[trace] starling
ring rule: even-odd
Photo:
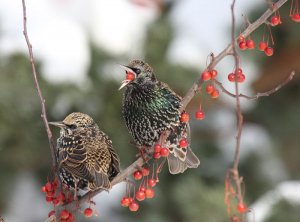
[[[93,190],[100,188],[107,190],[111,188],[110,182],[120,171],[119,158],[112,146],[112,142],[105,133],[100,130],[98,126],[91,117],[86,114],[75,112],[70,114],[61,122],[50,122],[48,123],[60,128],[60,136],[57,141],[57,158],[59,169],[59,175],[62,182],[72,189]]]
[[[180,148],[179,141],[183,138],[189,139],[189,127],[188,123],[180,122],[180,116],[181,114],[179,110],[181,106],[181,102],[182,98],[178,95],[166,84],[157,80],[153,72],[153,69],[146,63],[140,60],[133,60],[126,66],[121,66],[125,69],[127,76],[120,88],[126,87],[123,98],[122,112],[126,125],[136,144],[139,146],[147,147],[152,146],[157,143],[162,133],[168,130],[170,133],[166,141],[170,153],[167,158],[168,160],[169,170],[171,174],[183,173],[188,168],[197,168],[200,162],[189,146],[185,148]]]

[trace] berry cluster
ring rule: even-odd
[[[60,205],[61,204],[68,203],[73,201],[73,195],[69,194],[67,198],[66,196],[63,192],[57,193],[57,189],[58,185],[57,181],[53,181],[55,182],[47,182],[43,187],[42,185],[41,191],[46,194],[46,201],[50,203],[53,203],[54,206]]]
[[[240,83],[244,82],[245,80],[245,76],[241,68],[236,69],[238,70],[234,70],[236,71],[229,74],[228,75],[228,79],[230,82],[234,82],[236,81]]]
[[[70,203],[75,200],[74,199],[74,194],[70,191],[68,187],[64,186],[63,187],[64,191],[58,192],[58,184],[57,180],[55,180],[51,182],[47,182],[44,186],[42,186],[41,190],[46,196],[46,201],[53,204],[54,207],[57,207],[58,205],[62,205]],[[63,222],[74,222],[75,220],[74,214],[72,214],[69,210],[65,209],[61,211],[60,216],[60,221]],[[93,214],[93,210],[89,207],[88,207],[83,212],[86,217],[91,217]],[[56,213],[55,209],[48,213],[48,217],[50,217]]]
[[[160,144],[156,144],[154,145],[154,149],[153,158],[155,159],[159,159],[161,157],[167,157],[169,154],[169,149],[165,147],[161,147],[161,145]]]
[[[213,69],[209,71],[207,69],[203,72],[202,72],[201,76],[202,80],[207,81],[212,79],[213,80],[217,77],[218,73],[215,69]],[[211,98],[218,98],[219,96],[219,91],[212,85],[207,84],[210,86],[206,89],[206,91],[209,95],[210,93]]]
[[[218,72],[216,70],[212,69],[213,70],[208,71],[210,70],[206,70],[202,72],[201,76],[202,80],[207,81],[211,79],[215,79],[217,76]]]
[[[249,50],[255,49],[255,43],[250,37],[250,35],[246,41],[243,35],[240,35],[238,39],[239,48],[242,50],[244,50],[251,49]]]
[[[148,167],[144,167],[139,170],[136,170],[133,174],[133,178],[136,180],[141,180],[141,182],[138,188],[137,192],[135,192],[135,185],[132,184],[134,183],[127,183],[126,195],[122,198],[120,204],[124,207],[128,207],[130,211],[136,212],[139,208],[139,205],[137,201],[141,202],[147,198],[150,199],[154,197],[155,193],[153,189],[154,186],[159,182],[158,177],[158,173],[159,173],[162,166],[160,166],[160,167],[156,169],[156,178],[154,178],[154,171],[153,169],[152,176],[149,180],[150,169]],[[134,194],[132,197],[131,193],[131,189],[133,185]]]
[[[60,222],[74,222],[75,220],[75,218],[73,214],[67,210],[66,209],[62,211],[61,210],[60,217]]]

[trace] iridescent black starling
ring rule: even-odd
[[[105,133],[102,132],[92,118],[86,114],[76,112],[70,114],[61,122],[50,122],[50,124],[60,127],[60,137],[57,141],[57,158],[59,169],[59,174],[62,182],[71,188],[77,190],[77,188],[84,190],[94,190],[100,188],[107,190],[111,188],[110,181],[120,172],[119,165],[119,158],[112,146],[112,142]]]
[[[125,69],[127,76],[120,88],[126,87],[123,99],[122,113],[127,127],[137,145],[142,146],[152,146],[159,141],[161,133],[170,129],[171,133],[167,139],[167,146],[170,152],[168,159],[169,170],[171,174],[183,173],[188,168],[197,168],[200,162],[189,146],[185,149],[180,147],[179,142],[182,138],[189,138],[189,125],[180,121],[180,116],[181,114],[179,110],[182,98],[179,96],[166,84],[157,80],[153,72],[153,69],[146,63],[140,60],[133,60],[126,66],[121,66]]]

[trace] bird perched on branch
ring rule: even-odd
[[[197,168],[200,162],[196,155],[192,151],[190,147],[181,148],[179,141],[183,138],[189,138],[189,127],[188,123],[179,121],[181,114],[179,110],[181,106],[181,102],[182,98],[178,95],[166,84],[157,80],[153,72],[153,69],[146,63],[140,60],[133,60],[126,66],[122,66],[126,72],[126,80],[123,81],[120,89],[126,87],[123,98],[123,103],[122,112],[127,127],[133,138],[135,143],[139,146],[150,147],[157,143],[162,133],[166,131],[171,131],[166,141],[167,149],[168,147],[170,153],[167,158],[168,160],[169,170],[171,174],[183,173],[188,168]]]
[[[84,190],[94,190],[100,188],[108,190],[112,187],[110,182],[120,171],[119,158],[112,146],[112,142],[104,132],[102,132],[92,118],[86,114],[75,112],[68,115],[62,122],[50,122],[48,123],[60,128],[60,136],[57,141],[57,158],[59,170],[59,175],[63,183],[76,191],[78,188]]]

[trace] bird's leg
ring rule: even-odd
[[[140,146],[140,153],[142,158],[145,164],[147,162],[145,156],[145,151],[147,154],[147,149],[146,151],[147,147],[146,146],[142,146],[141,148]]]
[[[79,180],[75,179],[74,180],[74,200],[77,201],[78,199],[77,193],[78,189],[78,184]]]
[[[142,158],[145,164],[147,162],[148,148],[147,146],[138,146],[139,152],[137,155],[137,157],[142,157]]]
[[[163,131],[162,133],[161,131],[160,137],[158,141],[158,143],[162,146],[164,146],[164,144],[166,141],[170,133],[169,131]]]

